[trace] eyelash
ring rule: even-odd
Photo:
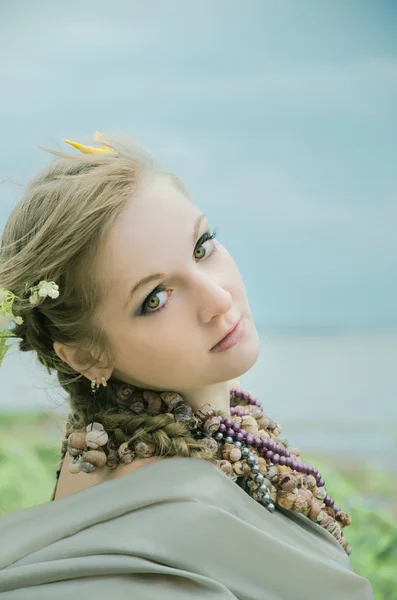
[[[147,296],[142,305],[142,308],[139,316],[150,316],[154,315],[158,313],[167,306],[168,302],[167,302],[161,307],[155,310],[151,311],[147,311],[146,307],[151,298],[155,296],[160,292],[167,291],[163,285],[159,285]],[[201,236],[197,243],[195,247],[195,251],[203,245],[207,241],[216,239],[217,231],[216,227],[211,233],[207,232]],[[210,256],[217,250],[216,245],[214,243]],[[204,259],[198,259],[199,261]]]

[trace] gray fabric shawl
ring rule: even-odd
[[[354,573],[347,554],[331,534],[304,516],[278,509],[273,515],[251,498],[215,466],[201,459],[175,458],[155,462],[125,476],[99,484],[65,498],[0,516],[0,600],[192,600],[200,598],[218,600],[374,600],[369,581]]]

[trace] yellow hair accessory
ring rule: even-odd
[[[100,148],[85,145],[69,140],[63,139],[64,142],[72,146],[81,152],[85,154],[110,154],[114,152],[114,151],[106,142],[100,132],[96,131],[94,137],[95,141],[100,144]]]

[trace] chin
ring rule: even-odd
[[[246,334],[245,338],[240,341],[237,345],[224,353],[218,355],[222,360],[223,364],[218,373],[217,382],[229,380],[237,378],[241,376],[251,369],[258,359],[260,351],[260,341],[258,333],[252,321],[251,321]]]

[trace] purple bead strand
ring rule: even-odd
[[[314,476],[318,487],[325,487],[325,482],[318,470],[309,464],[296,461],[295,455],[291,455],[286,448],[270,440],[264,440],[260,438],[255,438],[251,434],[247,434],[238,424],[234,424],[231,419],[227,419],[218,430],[222,433],[227,433],[228,437],[241,442],[245,441],[247,445],[253,446],[257,449],[259,454],[270,460],[274,464],[279,464],[282,466],[287,466],[298,472]],[[244,400],[249,404],[262,408],[260,402],[251,394],[235,388],[231,388],[230,393],[236,397]],[[244,416],[244,412],[233,407],[230,410],[231,416]],[[327,495],[324,502],[327,506],[334,507],[334,500],[331,496]]]

